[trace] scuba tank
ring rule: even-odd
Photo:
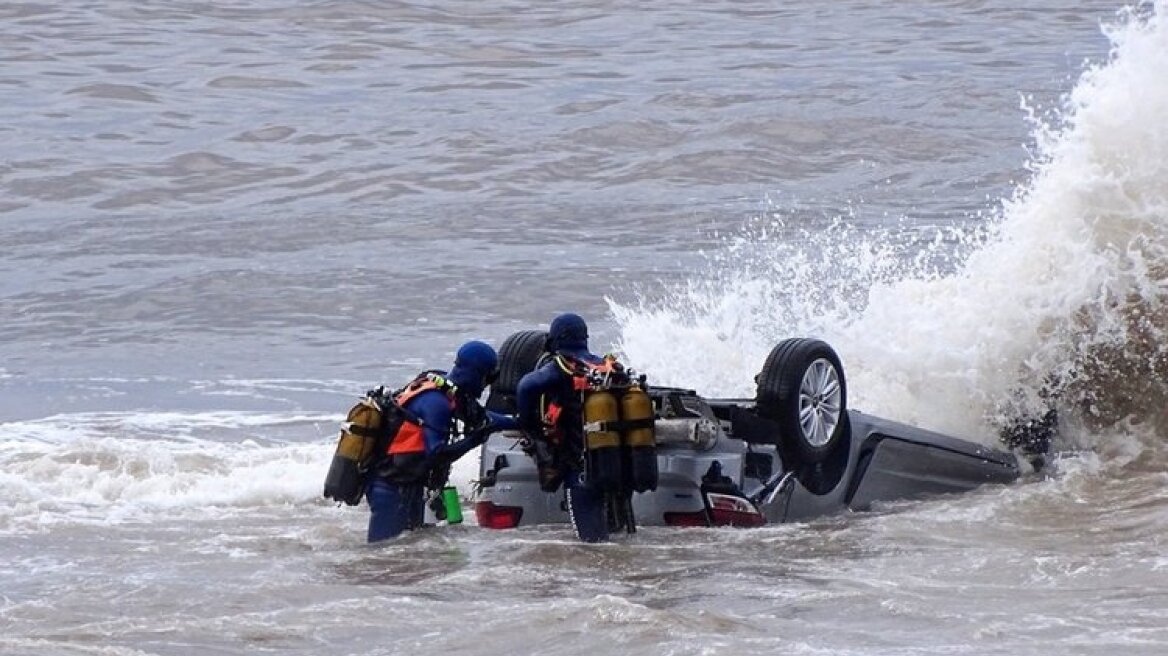
[[[350,409],[342,428],[338,444],[324,483],[324,497],[349,505],[357,505],[363,496],[369,468],[376,455],[385,450],[378,448],[388,434],[379,394],[375,390]]]
[[[627,454],[627,465],[629,480],[629,486],[635,493],[656,490],[658,482],[658,469],[654,423],[655,414],[652,401],[646,391],[634,384],[625,391],[621,399],[620,406],[623,427],[622,442]]]
[[[585,390],[583,403],[584,437],[588,479],[602,490],[616,490],[622,486],[621,435],[615,428],[619,420],[619,405],[613,393],[606,390]]]

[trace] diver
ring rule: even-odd
[[[448,475],[451,464],[484,442],[491,432],[518,428],[514,417],[485,410],[477,399],[498,375],[498,356],[492,347],[482,341],[470,341],[459,347],[453,367],[448,373],[437,371],[423,372],[393,397],[395,404],[403,410],[402,419],[386,448],[385,455],[375,467],[367,484],[366,495],[371,511],[367,538],[370,543],[392,538],[423,523],[425,489],[441,491]]]
[[[567,509],[577,537],[583,542],[602,542],[608,540],[609,532],[605,491],[586,472],[583,408],[581,395],[575,386],[576,368],[602,366],[607,360],[589,351],[587,325],[579,315],[571,313],[557,315],[550,325],[545,357],[540,366],[520,379],[517,390],[517,400],[519,428],[523,432],[525,449],[537,463],[540,487],[546,492],[554,492],[563,485],[566,491]]]

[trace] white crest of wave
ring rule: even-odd
[[[710,395],[754,396],[753,379],[776,341],[788,336],[815,336],[829,341],[841,355],[849,380],[852,406],[942,431],[992,442],[1005,400],[1039,405],[1038,390],[1053,383],[1065,389],[1064,402],[1078,418],[1161,422],[1168,403],[1168,337],[1168,29],[1168,3],[1126,12],[1107,32],[1113,46],[1106,62],[1086,69],[1066,99],[1057,124],[1035,122],[1036,149],[1031,179],[1007,199],[987,227],[909,244],[915,235],[906,229],[863,233],[840,218],[826,229],[799,227],[791,217],[758,220],[710,261],[710,273],[664,295],[644,295],[634,304],[609,303],[621,331],[620,347],[630,362],[662,384],[688,385]]]
[[[209,411],[205,412],[121,412],[65,414],[29,421],[0,423],[0,495],[7,501],[0,509],[0,531],[63,522],[116,522],[145,516],[219,514],[245,508],[329,505],[322,497],[323,483],[333,456],[342,415]],[[455,463],[450,480],[466,498],[478,473],[478,458],[472,454]],[[290,434],[305,441],[285,440]]]
[[[0,526],[13,519],[49,523],[71,519],[114,521],[146,512],[275,505],[318,502],[334,445],[330,442],[292,443],[262,438],[264,432],[279,434],[294,424],[321,422],[331,430],[340,417],[228,412],[200,413],[82,413],[0,424],[0,492],[8,502],[0,512]],[[196,436],[211,429],[219,440]]]

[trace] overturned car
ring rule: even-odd
[[[849,509],[862,510],[876,502],[966,491],[987,483],[1010,483],[1020,475],[1014,454],[847,409],[847,382],[838,356],[829,345],[817,339],[791,338],[776,344],[760,370],[755,399],[707,399],[688,389],[644,386],[652,402],[657,472],[655,488],[630,496],[635,524],[683,526],[752,526],[804,519]],[[563,492],[542,492],[535,463],[522,451],[520,433],[506,432],[493,435],[481,448],[480,475],[474,501],[479,525],[490,528],[570,522]],[[525,330],[509,337],[500,348],[500,375],[486,404],[490,410],[515,413],[515,393],[521,376],[536,368],[546,348],[546,332]]]

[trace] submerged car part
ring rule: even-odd
[[[849,509],[864,510],[876,502],[966,491],[987,483],[1009,483],[1019,476],[1016,460],[1010,453],[847,409],[844,371],[837,355],[825,342],[811,339],[791,339],[773,348],[758,379],[758,393],[755,399],[705,399],[690,389],[648,388],[656,418],[658,486],[655,491],[632,495],[631,506],[640,525],[707,526],[755,526],[769,522],[796,521]],[[569,522],[561,491],[547,494],[539,489],[537,467],[518,447],[519,433],[498,433],[482,446],[482,469],[476,509],[481,525],[491,527]],[[501,353],[517,353],[534,367],[538,333],[531,331],[515,334],[501,347]],[[499,410],[513,391],[504,386],[490,394]],[[513,373],[522,367],[512,363]]]

